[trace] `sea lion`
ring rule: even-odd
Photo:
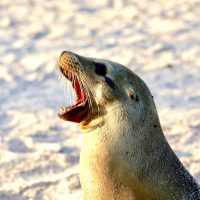
[[[198,184],[181,163],[167,142],[162,130],[153,98],[146,84],[133,72],[120,64],[107,60],[84,57],[71,52],[66,51],[61,54],[59,61],[59,68],[61,72],[72,84],[77,96],[75,104],[67,108],[62,108],[58,115],[63,120],[80,123],[81,130],[84,132],[83,141],[80,158],[80,178],[84,200],[196,200],[200,199],[200,188]]]

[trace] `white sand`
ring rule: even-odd
[[[14,0],[1,0],[0,5],[0,134],[1,139],[0,148],[0,200],[60,200],[81,199],[81,190],[78,175],[79,171],[78,167],[81,138],[81,134],[77,125],[61,121],[56,115],[60,105],[69,103],[69,97],[64,95],[56,76],[55,70],[59,54],[64,50],[70,50],[85,56],[104,58],[113,60],[128,66],[141,76],[149,86],[154,96],[163,129],[169,142],[176,153],[195,178],[200,182],[200,34],[200,4],[198,0],[171,0],[165,1],[161,0],[149,1],[145,0],[137,1],[75,0]]]

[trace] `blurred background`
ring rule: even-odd
[[[84,56],[103,58],[113,60],[129,67],[147,83],[154,97],[164,132],[174,151],[196,179],[200,182],[200,33],[200,0],[170,0],[166,1],[158,0],[152,1],[142,0],[138,1],[132,0],[103,0],[99,1],[79,0],[0,0],[0,7],[0,200],[59,200],[82,199],[79,178],[79,154],[81,143],[81,134],[78,125],[61,121],[57,116],[59,106],[69,104],[69,97],[60,86],[56,72],[58,57],[63,50],[69,50]]]

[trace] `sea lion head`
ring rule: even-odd
[[[75,104],[66,108],[62,108],[58,115],[63,120],[80,123],[82,129],[90,129],[95,125],[104,123],[106,117],[110,117],[111,113],[119,116],[115,116],[118,120],[129,119],[136,123],[140,120],[140,121],[152,120],[153,112],[156,111],[152,96],[146,84],[134,73],[129,69],[122,65],[108,60],[94,58],[84,57],[68,51],[64,51],[59,58],[59,68],[63,75],[71,82],[77,97]]]

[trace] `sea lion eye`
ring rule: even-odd
[[[95,71],[98,75],[103,76],[105,76],[107,72],[106,66],[104,64],[100,63],[95,63]]]

